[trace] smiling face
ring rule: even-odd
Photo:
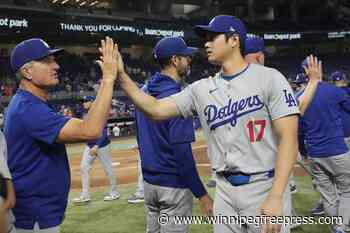
[[[211,33],[207,33],[205,37],[205,47],[209,62],[217,64],[221,64],[229,58],[235,50],[239,49],[239,36],[237,35],[228,36],[228,37],[224,34]]]
[[[55,86],[59,83],[58,74],[59,66],[55,60],[54,56],[52,55],[36,61],[32,61],[28,66],[24,65],[21,69],[22,76],[24,76],[27,80],[31,80],[31,81],[34,85],[44,89]]]

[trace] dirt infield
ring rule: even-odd
[[[114,171],[117,177],[118,184],[124,184],[137,182],[137,177],[138,173],[137,169],[138,155],[136,149],[129,149],[127,150],[112,150],[112,159]],[[207,155],[207,146],[205,141],[199,141],[194,143],[192,147],[195,158],[197,165],[198,170],[200,175],[210,175],[210,166]],[[108,180],[99,161],[96,161],[93,166],[91,170],[91,178],[90,182],[92,187],[103,186],[108,185]],[[69,160],[70,162],[72,182],[71,187],[72,189],[81,188],[80,165],[81,156],[70,156]],[[295,175],[299,176],[302,175],[306,175],[305,171],[296,165],[295,170]]]

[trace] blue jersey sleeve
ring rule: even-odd
[[[340,102],[340,105],[344,111],[348,112],[349,114],[350,112],[350,97],[347,91],[343,89],[339,88],[337,94],[337,99],[339,104]]]
[[[25,107],[31,111],[23,109],[20,117],[21,123],[29,135],[37,140],[44,142],[48,144],[52,144],[54,143],[60,131],[64,126],[71,118],[61,115],[47,105],[40,103],[32,103],[34,104],[29,104]]]
[[[169,122],[169,139],[171,144],[186,143],[190,143],[194,141],[195,141],[194,129],[193,124],[193,120],[194,119],[190,118],[185,119],[180,117],[172,118]]]
[[[196,168],[195,163],[192,152],[191,144],[187,143],[183,144],[178,144],[174,146],[174,148],[176,156],[179,166],[179,172],[182,180],[184,181],[186,185],[191,191],[196,198],[199,198],[207,194],[207,193],[201,180],[200,179]]]
[[[192,118],[183,119],[183,118],[178,117],[169,121],[169,135],[170,143],[172,143],[179,166],[179,173],[186,185],[197,199],[203,196],[207,193],[199,177],[196,167],[192,152],[191,144],[195,139],[194,131],[193,126],[193,122]]]

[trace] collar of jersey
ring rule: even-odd
[[[21,88],[18,88],[17,91],[17,93],[23,96],[27,96],[26,97],[31,99],[32,100],[42,102],[47,104],[47,102],[46,102],[40,98],[34,95],[30,92]]]
[[[249,68],[250,64],[249,62],[247,65],[243,70],[236,74],[229,76],[224,76],[221,71],[220,75],[221,77],[222,78],[227,81],[229,81],[241,75],[242,74]]]

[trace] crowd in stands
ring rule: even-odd
[[[278,57],[274,57],[269,57],[266,61],[266,66],[272,67],[276,68],[284,74],[288,80],[293,80],[296,76],[301,70],[301,63],[306,57],[294,56],[288,56]],[[331,73],[337,70],[340,70],[350,75],[350,69],[349,71],[350,63],[350,54],[342,54],[341,57],[337,54],[328,54],[326,55],[320,55],[319,57],[322,61],[323,71],[324,75],[324,79],[328,79]]]
[[[100,69],[95,61],[97,54],[85,54],[82,56],[66,52],[57,59],[60,66],[60,84],[50,91],[53,93],[61,93],[64,98],[52,104],[63,114],[81,117],[83,112],[82,104],[78,98],[68,98],[69,93],[74,93],[83,94],[86,92],[96,92],[99,86],[99,82],[101,75]],[[126,70],[130,75],[141,87],[153,73],[158,70],[158,65],[152,60],[146,60],[145,58],[135,59],[131,58],[128,54],[123,54],[123,58],[126,65]],[[283,57],[268,57],[266,66],[274,67],[281,71],[290,81],[294,79],[296,75],[300,70],[300,63],[305,58],[295,56]],[[0,96],[11,97],[17,89],[15,76],[10,72],[8,57],[0,56]],[[187,79],[190,84],[199,79],[215,74],[218,70],[217,66],[212,65],[207,62],[206,57],[201,55],[194,57],[192,62],[191,73]],[[339,56],[330,54],[321,58],[323,62],[325,80],[334,70],[340,70],[349,74],[347,67],[350,67],[350,55],[345,55],[339,60]],[[113,100],[113,106],[111,110],[111,119],[124,119],[133,118],[134,111],[134,107],[125,96]],[[129,133],[129,129],[124,131]]]

